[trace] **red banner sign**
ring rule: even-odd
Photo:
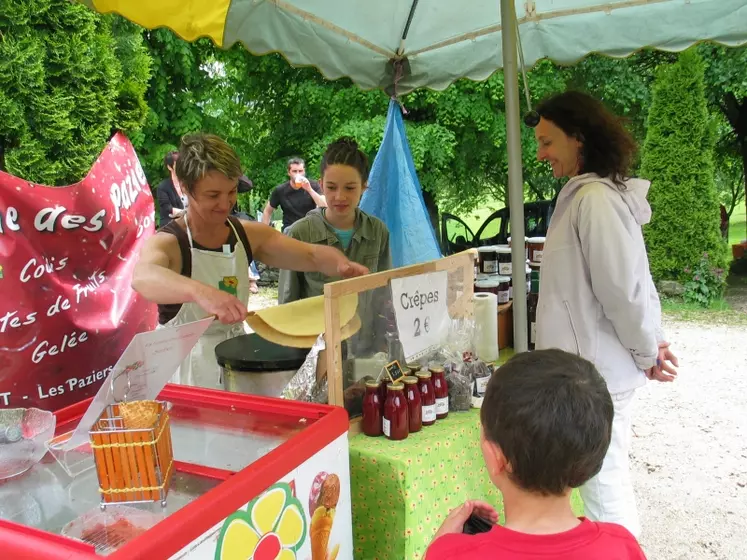
[[[144,173],[132,146],[124,135],[116,133],[83,181],[69,187],[46,187],[0,172],[0,407],[33,407],[55,410],[94,395],[122,352],[136,333],[154,328],[157,321],[157,308],[135,293],[130,286],[132,271],[141,247],[154,230],[154,202]]]

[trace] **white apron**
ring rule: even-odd
[[[191,279],[195,280],[233,294],[246,305],[249,298],[249,264],[241,238],[230,220],[228,222],[236,237],[237,242],[232,253],[228,245],[224,245],[223,252],[209,251],[194,248],[190,229],[185,215],[185,224],[189,242],[192,262]],[[223,389],[219,366],[215,356],[215,346],[226,340],[244,334],[243,321],[232,325],[226,325],[216,320],[210,325],[172,378],[170,382],[214,389]],[[163,326],[175,326],[207,318],[210,314],[193,302],[183,304],[175,317]]]

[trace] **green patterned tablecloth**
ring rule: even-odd
[[[479,442],[479,409],[467,412],[451,413],[446,419],[409,436],[405,441],[393,442],[381,437],[373,438],[360,434],[350,439],[350,464],[355,560],[418,560],[423,558],[427,547],[449,511],[468,499],[486,500],[502,512],[500,492],[490,482],[483,460]],[[574,508],[580,514],[583,510],[580,500],[574,492]]]

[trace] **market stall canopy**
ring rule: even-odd
[[[503,66],[500,5],[499,0],[378,0],[374,2],[356,0],[163,0],[147,2],[142,0],[81,0],[101,13],[115,12],[147,28],[168,27],[189,41],[206,36],[225,49],[240,41],[253,55],[279,51],[294,65],[314,65],[328,80],[347,76],[363,89],[380,88],[390,91],[397,75],[397,94],[423,87],[442,89],[461,77],[482,81]],[[623,57],[645,46],[677,52],[698,41],[709,40],[733,46],[747,42],[747,0],[514,0],[526,65],[530,66],[544,57],[568,65],[593,52]]]

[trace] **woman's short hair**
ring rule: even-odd
[[[623,121],[606,108],[602,102],[588,94],[576,91],[569,91],[553,95],[542,102],[536,109],[540,116],[556,125],[567,135],[574,138],[582,143],[579,173],[595,173],[601,177],[608,177],[615,181],[622,181],[628,177],[637,151],[637,146],[633,137],[624,126]]]
[[[230,179],[237,179],[242,175],[241,164],[236,152],[222,139],[214,134],[202,133],[185,135],[182,139],[176,164],[175,171],[180,183],[189,194],[193,195],[197,183],[212,171],[218,171]]]

